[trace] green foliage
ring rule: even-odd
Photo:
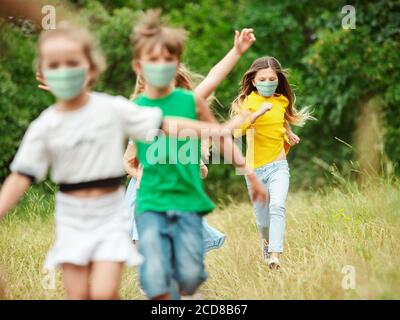
[[[243,74],[255,58],[266,55],[272,55],[279,59],[283,66],[291,70],[289,79],[293,86],[297,99],[296,106],[311,106],[318,121],[311,121],[303,128],[293,128],[303,140],[289,154],[292,170],[292,182],[297,186],[321,185],[332,179],[331,172],[321,168],[321,163],[327,166],[334,164],[342,174],[346,172],[353,157],[353,150],[336,139],[336,137],[352,145],[356,121],[363,105],[369,99],[377,95],[382,97],[383,104],[382,109],[386,127],[385,151],[390,160],[399,168],[400,156],[400,120],[399,113],[400,91],[400,40],[400,1],[353,1],[352,5],[356,8],[356,29],[344,30],[341,25],[343,16],[341,10],[346,1],[320,1],[298,0],[266,1],[262,0],[170,1],[149,0],[143,1],[120,1],[70,0],[82,20],[98,37],[107,58],[108,68],[95,89],[113,94],[120,94],[128,97],[133,90],[135,76],[131,68],[131,48],[129,37],[132,27],[137,20],[138,11],[154,7],[163,8],[165,18],[175,25],[183,27],[190,33],[183,59],[184,63],[192,70],[206,75],[208,71],[232,47],[234,30],[249,27],[254,28],[257,41],[218,89],[216,93],[219,102],[212,106],[221,119],[228,116],[230,103],[238,92],[238,84]],[[29,122],[53,101],[50,95],[37,89],[32,64],[35,52],[36,33],[24,33],[23,28],[15,24],[2,25],[0,67],[1,94],[0,98],[1,146],[0,165],[2,178],[7,172],[7,165],[11,159]],[[206,185],[211,194],[246,194],[242,177],[236,177],[231,166],[212,166]]]
[[[0,143],[1,147],[0,158],[0,177],[4,177],[8,172],[8,166],[14,155],[22,137],[24,132],[32,119],[38,115],[44,106],[51,104],[52,99],[49,94],[37,89],[33,64],[35,52],[36,36],[24,32],[22,27],[8,24],[0,25],[0,40],[2,47],[0,58]]]
[[[330,163],[334,162],[341,165],[352,158],[351,150],[343,145],[333,142],[332,138],[337,137],[351,144],[353,136],[355,121],[364,103],[375,95],[383,96],[386,104],[384,117],[386,120],[387,132],[385,141],[387,153],[393,162],[399,163],[400,159],[396,142],[400,138],[398,130],[398,117],[400,97],[399,85],[400,77],[398,71],[400,67],[400,61],[398,53],[400,48],[399,38],[400,30],[400,5],[399,1],[374,1],[374,3],[356,0],[355,6],[357,15],[356,29],[344,30],[338,26],[333,28],[329,22],[334,20],[339,21],[336,12],[324,13],[317,25],[316,40],[308,49],[303,61],[304,68],[303,75],[303,88],[301,98],[304,103],[315,107],[315,114],[319,121],[305,128],[304,135],[310,137],[318,131],[323,139],[313,139],[314,149],[322,152],[319,157]]]

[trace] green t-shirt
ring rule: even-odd
[[[163,212],[171,210],[203,213],[207,213],[213,210],[215,206],[203,189],[199,163],[201,156],[199,139],[187,138],[177,138],[160,135],[151,143],[136,140],[137,150],[137,155],[139,162],[143,167],[143,173],[137,195],[136,204],[136,214],[139,215],[146,211],[154,211]],[[193,92],[177,88],[168,95],[159,99],[150,99],[142,94],[133,102],[139,106],[158,107],[162,109],[164,116],[173,116],[193,119],[197,119],[195,101]]]

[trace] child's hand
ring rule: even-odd
[[[255,175],[253,172],[249,174],[248,173],[247,177],[250,183],[250,188],[253,202],[259,201],[264,204],[266,204],[269,200],[269,195],[266,189]]]
[[[254,30],[250,28],[244,28],[239,34],[239,31],[235,30],[235,32],[234,47],[239,55],[241,55],[249,49],[252,44],[256,41],[256,39],[253,33]]]
[[[272,109],[272,104],[267,102],[266,102],[262,104],[260,108],[255,112],[260,116],[264,114]]]
[[[50,88],[46,85],[44,80],[39,72],[37,72],[36,75],[36,80],[41,83],[38,85],[38,89],[39,88],[46,91],[50,91]]]
[[[137,179],[138,177],[138,171],[134,168],[129,168],[131,169],[127,170],[127,173],[130,178],[132,178]]]
[[[250,121],[252,124],[261,116],[272,109],[272,104],[267,102],[265,102],[261,107],[250,116]]]
[[[287,131],[287,136],[289,140],[291,146],[297,145],[300,141],[300,139],[296,134],[291,131],[289,131],[288,133]]]
[[[205,179],[207,177],[208,173],[208,169],[206,165],[204,164],[203,163],[200,167],[200,174],[202,179]]]

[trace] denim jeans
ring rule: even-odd
[[[125,200],[128,206],[130,214],[130,226],[129,231],[131,239],[137,241],[138,239],[138,235],[137,226],[135,220],[135,213],[136,199],[137,193],[136,184],[136,180],[135,178],[131,178],[128,185],[125,195]]]
[[[253,202],[253,208],[255,213],[257,226],[261,234],[261,237],[269,242],[269,252],[283,252],[283,247],[285,227],[285,204],[288,192],[290,175],[287,160],[279,160],[267,164],[261,167],[254,169],[255,174],[269,192],[269,203],[264,205],[259,202]],[[246,178],[247,186],[249,190],[249,185]]]
[[[136,182],[136,178],[131,178],[127,188],[125,196],[125,200],[128,206],[131,213],[130,220],[130,235],[132,240],[138,241],[139,239],[135,217],[136,195],[137,197]],[[206,252],[216,249],[220,248],[224,243],[226,236],[218,230],[210,226],[204,217],[203,222],[203,235],[205,244],[205,248]]]
[[[139,243],[139,251],[145,258],[144,262],[140,267],[140,280],[143,288],[149,298],[152,298],[169,293],[172,297],[176,297],[176,284],[184,292],[189,295],[193,294],[202,283],[206,280],[207,276],[204,265],[205,245],[203,237],[202,215],[198,213],[174,211],[160,212],[147,211],[141,214],[136,220],[140,240]]]

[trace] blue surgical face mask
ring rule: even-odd
[[[158,88],[164,88],[170,85],[175,78],[176,73],[177,69],[177,63],[142,63],[143,76],[146,82],[151,85]]]
[[[70,100],[74,98],[79,95],[83,88],[85,83],[87,70],[84,68],[61,68],[53,70],[48,70],[44,71],[43,75],[46,82],[49,87],[51,92],[59,99],[64,100]]]
[[[272,96],[275,92],[278,85],[278,80],[274,81],[257,81],[256,83],[256,87],[258,92],[261,96],[268,97]]]

